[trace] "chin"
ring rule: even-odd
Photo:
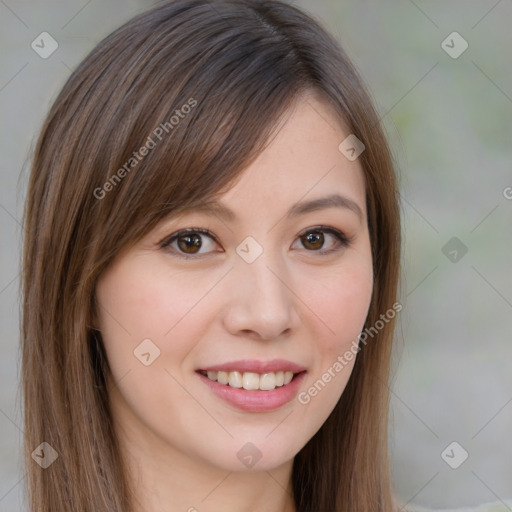
[[[288,438],[285,445],[285,440],[281,437],[275,439],[271,441],[265,438],[268,432],[259,436],[247,437],[245,440],[238,437],[222,447],[220,442],[217,446],[221,449],[213,453],[209,450],[209,455],[203,452],[202,456],[208,464],[226,471],[235,472],[247,472],[270,471],[274,470],[288,463],[292,463],[295,456],[300,450],[306,444],[307,440],[297,440],[293,442]]]

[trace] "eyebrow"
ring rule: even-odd
[[[296,203],[290,207],[283,217],[290,218],[306,214],[312,212],[330,208],[340,208],[347,209],[353,212],[358,216],[361,222],[363,219],[363,212],[360,206],[353,200],[338,194],[331,195],[307,201],[301,201]],[[211,201],[186,208],[186,211],[210,211],[219,217],[227,221],[232,221],[236,220],[236,214],[228,207],[216,201]]]
[[[338,194],[334,194],[328,196],[303,202],[298,202],[291,207],[286,214],[286,217],[292,217],[328,208],[341,208],[348,209],[355,213],[361,221],[363,218],[363,213],[359,205],[354,201]]]

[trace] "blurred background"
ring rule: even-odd
[[[402,301],[391,390],[390,448],[394,484],[397,496],[404,502],[439,508],[466,507],[497,500],[499,512],[511,511],[502,501],[512,498],[512,100],[512,2],[508,0],[451,1],[421,0],[306,0],[294,2],[315,16],[337,37],[362,74],[372,94],[391,143],[400,176],[404,235]],[[21,460],[22,434],[21,396],[19,389],[19,275],[22,232],[20,225],[28,173],[28,160],[44,116],[69,74],[96,43],[129,18],[155,4],[148,0],[82,0],[56,1],[0,0],[1,47],[0,86],[1,137],[0,192],[0,512],[24,511],[24,471]]]

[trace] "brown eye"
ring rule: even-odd
[[[300,237],[303,246],[307,249],[314,250],[319,250],[323,247],[325,240],[323,233],[319,232],[310,232]]]
[[[185,234],[177,237],[177,242],[179,249],[188,254],[195,254],[201,249],[202,243],[201,236],[197,234]]]
[[[352,239],[348,238],[344,233],[332,227],[326,226],[315,226],[303,231],[297,238],[292,246],[292,249],[306,249],[307,252],[316,252],[319,256],[337,252],[349,247]]]
[[[190,228],[190,229],[178,231],[171,236],[161,244],[162,248],[178,256],[185,258],[198,258],[216,252],[223,252],[214,235],[207,230],[200,228]]]

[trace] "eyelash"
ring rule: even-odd
[[[298,235],[297,240],[308,234],[314,233],[331,234],[337,241],[337,247],[326,250],[310,250],[303,248],[308,252],[324,255],[327,255],[335,252],[350,245],[353,239],[353,238],[348,237],[342,232],[332,227],[320,225],[304,230]],[[185,260],[198,259],[206,255],[207,254],[187,254],[182,252],[178,249],[172,248],[171,244],[177,240],[181,236],[189,234],[197,234],[206,236],[210,238],[215,242],[220,245],[216,237],[208,230],[201,228],[188,228],[174,233],[164,240],[160,245],[162,249],[167,249]]]

